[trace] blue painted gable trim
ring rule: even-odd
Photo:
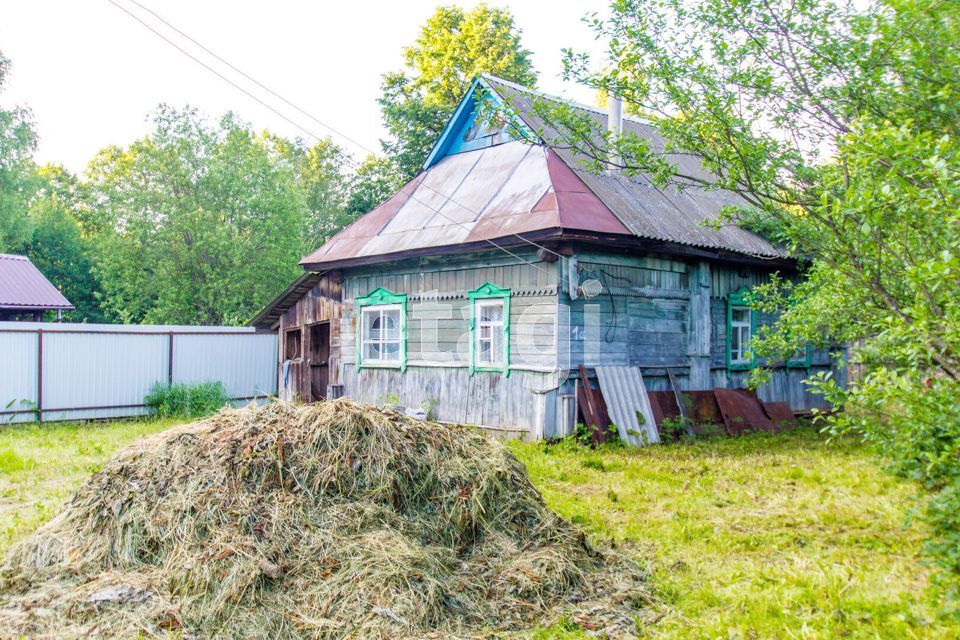
[[[493,145],[494,141],[500,142],[509,135],[505,126],[499,131],[492,130],[481,122],[478,130],[476,119],[479,102],[478,98],[482,96],[493,100],[497,108],[503,105],[503,98],[480,78],[476,78],[472,83],[423,164],[422,169],[426,170],[448,155],[482,148]],[[527,127],[521,123],[514,124],[527,131]]]

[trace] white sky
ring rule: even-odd
[[[106,0],[0,0],[0,49],[13,65],[0,104],[31,107],[40,139],[37,162],[60,162],[73,171],[81,171],[98,149],[110,144],[124,145],[150,131],[148,116],[161,101],[179,107],[189,104],[214,117],[231,110],[258,129],[267,128],[282,135],[312,139],[179,52]],[[381,73],[402,67],[401,48],[413,42],[422,24],[442,0],[368,2],[361,0],[314,1],[194,0],[138,0],[211,50],[320,119],[369,148],[379,151],[378,138],[383,135],[377,99]],[[586,89],[561,82],[561,48],[598,49],[592,33],[581,20],[586,13],[605,10],[606,0],[553,1],[545,0],[512,0],[507,3],[523,33],[523,45],[532,51],[542,90],[591,103],[593,95]],[[330,133],[252,86],[252,93],[277,104],[277,108],[317,133]],[[117,0],[186,48],[188,43],[127,0]],[[363,153],[335,135],[333,139],[359,155]],[[195,54],[212,65],[217,64],[194,47]],[[460,1],[461,6],[473,7],[474,1]],[[250,85],[227,70],[229,76]]]

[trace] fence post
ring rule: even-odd
[[[43,419],[43,330],[38,328],[37,367],[37,414],[38,424],[42,425]]]
[[[173,370],[174,348],[174,332],[170,331],[168,335],[168,386],[172,386],[173,382]]]

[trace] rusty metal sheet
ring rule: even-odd
[[[553,150],[547,150],[547,167],[556,197],[561,227],[566,228],[591,231],[601,233],[630,234],[630,230],[618,219],[595,193],[591,191],[577,174],[571,170]]]
[[[560,229],[560,206],[542,207],[546,196],[554,192],[547,164],[547,148],[514,141],[478,150],[449,156],[432,166],[393,197],[342,231],[324,245],[300,261],[305,267],[318,270],[329,264],[361,257],[392,257],[396,254],[510,237],[514,234]]]
[[[761,403],[766,414],[771,420],[780,430],[788,428],[794,424],[796,418],[788,402],[779,401],[775,402],[767,402]]]
[[[775,431],[776,427],[764,412],[760,402],[755,396],[744,392],[748,390],[735,389],[715,388],[714,392],[724,423],[727,433],[732,436],[740,435],[749,430]]]
[[[672,391],[649,391],[648,395],[659,432],[663,434],[663,428],[666,420],[675,421],[680,421],[680,412]]]
[[[723,417],[713,391],[709,390],[697,390],[693,391],[683,391],[681,394],[687,408],[689,418],[695,425],[700,424],[712,424],[723,425]]]
[[[342,230],[330,240],[300,261],[301,265],[321,264],[355,256],[359,253],[369,240],[383,230],[413,194],[425,175],[421,174],[408,183],[386,201],[370,212],[356,220]]]
[[[25,256],[4,254],[0,254],[0,308],[13,309],[60,309],[67,310],[75,308],[53,284],[49,282],[30,260]]]
[[[578,402],[586,424],[590,429],[592,441],[596,444],[606,443],[608,436],[608,428],[611,424],[605,401],[600,389],[593,389],[584,365],[580,364],[578,368],[580,379],[577,387],[578,393]]]

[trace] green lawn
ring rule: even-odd
[[[648,567],[661,604],[661,619],[643,631],[653,638],[716,638],[726,640],[777,638],[960,638],[957,629],[938,619],[919,553],[924,532],[920,524],[904,528],[914,489],[879,470],[876,459],[854,440],[827,441],[808,427],[780,436],[759,435],[652,447],[643,450],[590,452],[565,446],[511,443],[552,508],[588,529],[597,541],[614,541]],[[0,430],[0,552],[43,522],[104,459],[135,438],[170,426],[172,422],[121,422],[112,424],[9,427]],[[541,637],[586,637],[556,629],[537,634]]]
[[[919,523],[905,528],[906,514],[916,506],[913,487],[879,470],[878,461],[858,442],[848,438],[830,442],[808,426],[783,435],[756,434],[734,439],[721,438],[628,451],[586,452],[566,446],[512,444],[552,509],[589,529],[596,540],[612,540],[646,563],[663,606],[663,617],[645,633],[654,638],[716,638],[726,640],[776,638],[960,638],[957,627],[939,619],[920,554],[924,529]]]

